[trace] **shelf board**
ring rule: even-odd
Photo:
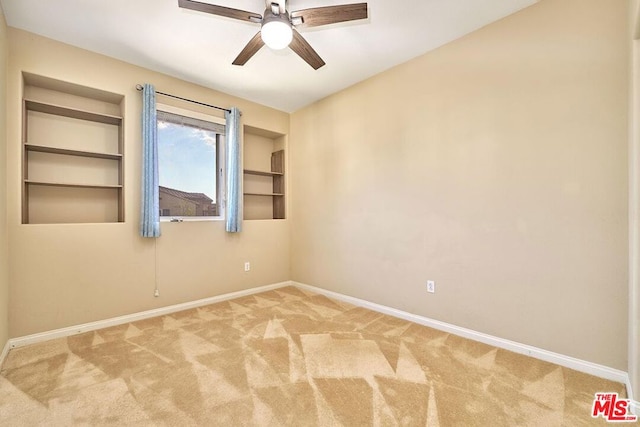
[[[56,105],[33,100],[25,99],[25,106],[27,110],[68,117],[78,119],[114,125],[120,125],[122,122],[122,117],[113,115],[96,113],[83,110]]]
[[[276,197],[280,197],[284,196],[284,194],[278,193],[259,193],[245,192],[244,195],[255,196],[261,196]]]
[[[24,180],[24,183],[29,185],[50,186],[59,187],[82,188],[108,189],[121,189],[124,187],[121,185],[111,185],[89,184],[78,184],[68,183],[54,182],[42,181]]]
[[[27,151],[40,152],[55,154],[76,156],[115,160],[121,160],[123,156],[120,154],[103,153],[99,152],[85,151],[51,147],[25,143],[24,146]]]
[[[260,171],[256,170],[244,169],[244,174],[263,176],[283,176],[284,174],[280,172],[276,172]]]

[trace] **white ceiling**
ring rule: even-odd
[[[265,46],[241,68],[230,64],[258,29],[260,25],[178,8],[177,0],[0,0],[8,25],[22,29],[240,97],[287,112],[292,112],[328,95],[429,51],[526,7],[539,0],[368,0],[369,19],[309,29],[300,29],[301,33],[328,64],[316,71],[289,49],[274,52]],[[263,14],[265,5],[264,0],[198,0]],[[289,0],[288,11],[346,3],[356,3],[363,0]]]

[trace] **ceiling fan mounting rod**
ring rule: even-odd
[[[286,7],[286,3],[285,0],[281,0],[275,1],[271,0],[267,0],[265,1],[266,5],[267,10],[268,9],[270,8],[274,14],[278,14],[283,13],[287,11]]]

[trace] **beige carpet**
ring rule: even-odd
[[[605,425],[604,420],[589,417],[595,391],[624,392],[624,386],[516,354],[300,290],[292,286],[252,296],[12,350],[3,364],[0,377],[0,424],[8,426],[126,425],[279,426],[556,426]]]

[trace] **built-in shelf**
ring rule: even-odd
[[[281,172],[257,171],[257,170],[244,169],[245,174],[261,176],[271,176],[269,177],[278,176],[282,176],[285,174]]]
[[[33,144],[25,143],[24,145],[26,150],[34,152],[40,152],[63,155],[67,155],[83,157],[99,158],[103,159],[118,160],[122,159],[122,154],[105,153],[88,151],[76,150],[53,147],[37,145]]]
[[[23,158],[22,223],[75,223],[124,222],[124,176],[123,135],[122,96],[99,90],[53,80],[24,73],[23,128]]]
[[[285,161],[286,135],[281,134],[245,125],[243,143],[243,189],[243,219],[250,220],[285,219],[286,214],[285,209],[286,192],[285,185]]]
[[[284,196],[284,194],[280,193],[257,193],[245,192],[244,195],[253,196],[260,196],[275,197]]]
[[[25,100],[25,108],[30,111],[33,111],[60,116],[114,125],[120,125],[123,117],[106,114],[92,112],[68,107],[26,99]]]
[[[79,188],[85,188],[108,189],[120,189],[124,186],[120,185],[114,185],[92,184],[84,184],[68,183],[56,182],[44,181],[24,180],[25,184],[31,185],[48,186],[60,187]]]

